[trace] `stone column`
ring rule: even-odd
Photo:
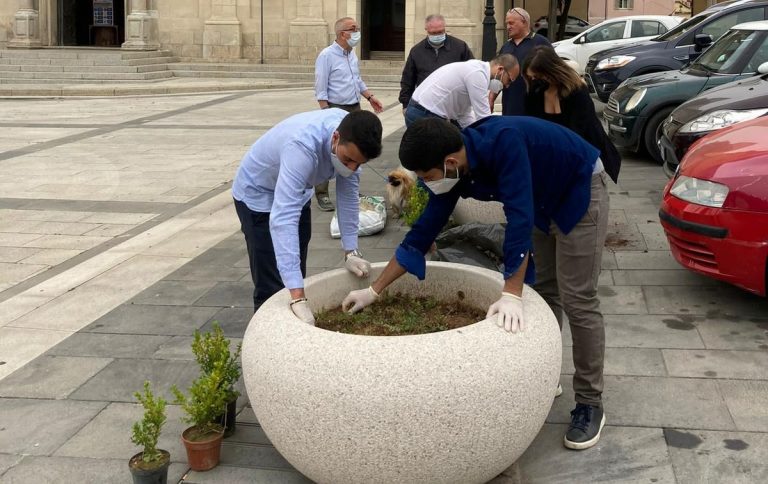
[[[148,10],[147,0],[131,0],[130,7],[130,14],[127,16],[126,23],[125,41],[121,47],[126,50],[158,50],[160,46],[157,34],[158,30],[156,13],[152,11]]]
[[[242,55],[242,39],[240,26],[241,24],[237,16],[237,0],[212,0],[212,17],[205,21],[203,36],[203,57],[207,59],[239,59]]]
[[[17,48],[38,48],[42,46],[41,43],[39,28],[39,13],[34,7],[34,0],[19,0],[19,8],[14,17],[14,38],[8,43],[8,47]]]
[[[328,46],[330,42],[327,23],[323,17],[323,0],[297,0],[297,17],[290,22],[289,31],[289,61],[302,63],[313,62],[321,50]]]

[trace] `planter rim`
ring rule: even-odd
[[[137,453],[130,458],[128,462],[129,468],[132,470],[136,470],[144,472],[150,472],[155,470],[159,470],[170,465],[170,455],[169,451],[162,449],[158,448],[157,450],[161,453],[160,463],[155,467],[147,469],[142,468],[137,466],[136,464],[140,459],[144,452],[142,451]]]
[[[182,432],[181,437],[183,441],[188,442],[195,444],[202,444],[211,442],[215,440],[221,436],[223,436],[224,430],[219,431],[208,434],[210,436],[202,440],[190,440],[186,438],[187,434],[194,430],[198,428],[194,425],[187,428]]]

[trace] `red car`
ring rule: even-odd
[[[725,281],[762,296],[766,296],[766,281],[768,274],[768,115],[712,133],[696,142],[683,159],[677,172],[665,188],[659,215],[673,255],[680,264],[693,271]]]

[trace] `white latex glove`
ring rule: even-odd
[[[351,314],[357,313],[377,300],[379,296],[370,286],[368,288],[354,291],[351,291],[345,298],[342,303],[342,310]]]
[[[497,313],[497,325],[504,328],[507,331],[514,333],[518,331],[524,331],[525,327],[523,315],[523,305],[522,298],[511,293],[507,292],[502,292],[502,297],[490,306],[486,316],[486,320]]]
[[[370,262],[360,257],[354,255],[350,255],[345,262],[345,266],[348,271],[359,277],[367,277],[369,274],[371,266]]]
[[[303,322],[310,325],[315,326],[315,319],[313,314],[308,305],[306,298],[300,298],[291,302],[290,306],[294,314]]]

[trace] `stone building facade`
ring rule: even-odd
[[[334,20],[347,15],[356,18],[362,29],[363,40],[358,48],[361,59],[404,59],[411,46],[423,38],[423,19],[427,14],[440,13],[446,17],[449,33],[465,40],[479,58],[482,47],[483,23],[486,2],[482,0],[0,0],[0,48],[35,48],[53,46],[96,46],[140,50],[165,49],[184,59],[222,62],[305,63],[313,62],[319,52],[332,41]],[[505,40],[504,15],[514,0],[494,0],[497,43]],[[515,0],[515,6],[525,7],[534,19],[547,13],[548,0]],[[570,13],[586,19],[588,0],[574,0]]]

